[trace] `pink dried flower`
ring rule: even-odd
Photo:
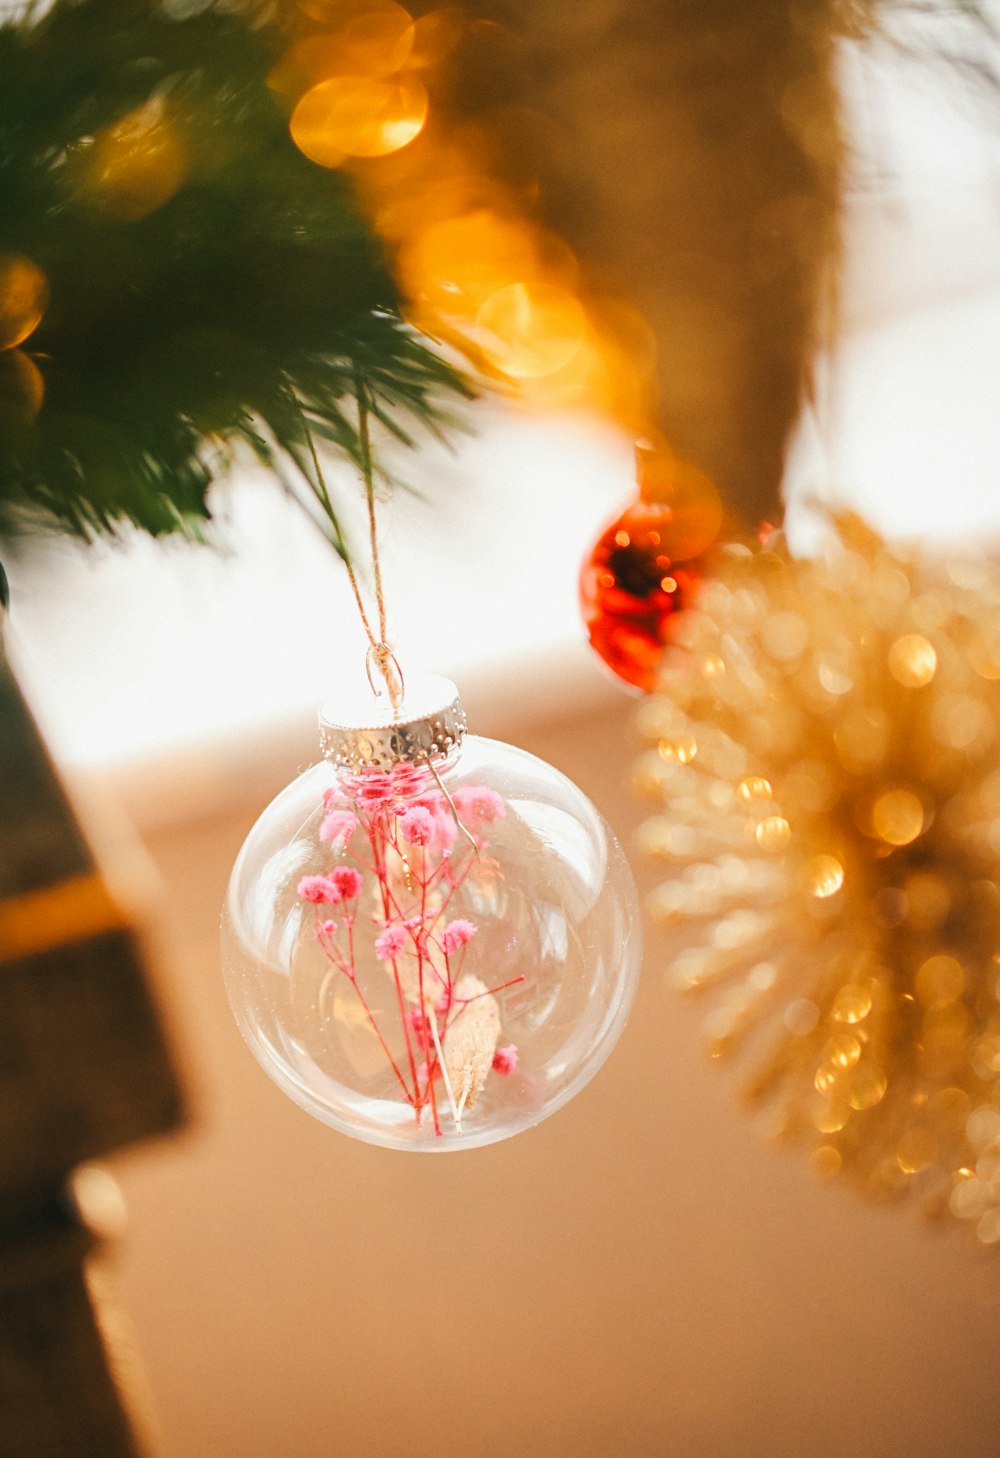
[[[465,786],[456,791],[453,798],[463,820],[477,821],[481,823],[490,823],[506,815],[506,806],[502,797],[495,791],[484,786]]]
[[[428,1021],[423,1011],[418,1008],[412,1008],[409,1013],[409,1020],[411,1028],[418,1037],[422,1037],[428,1030]]]
[[[382,772],[373,771],[356,777],[352,784],[353,795],[360,806],[370,809],[377,809],[389,805],[397,796],[390,776]]]
[[[317,935],[324,937],[332,937],[335,933],[337,929],[337,922],[333,919],[327,919],[318,925],[317,930]]]
[[[476,933],[477,929],[475,925],[466,919],[458,918],[446,925],[441,937],[441,944],[445,954],[450,956],[460,948],[466,945]]]
[[[357,827],[358,823],[357,817],[349,810],[339,808],[333,810],[326,816],[321,825],[319,835],[321,840],[327,842],[336,842],[345,845]]]
[[[429,778],[428,771],[424,765],[410,765],[401,763],[394,766],[390,772],[390,777],[397,794],[401,796],[410,796],[427,785]]]
[[[412,845],[427,846],[433,837],[435,828],[434,817],[428,809],[422,806],[412,806],[399,818],[400,829],[405,839]]]
[[[434,790],[421,795],[413,804],[429,811],[433,820],[433,832],[429,845],[431,849],[439,853],[443,853],[452,847],[457,836],[458,829],[453,811],[440,791]]]
[[[389,926],[376,937],[374,945],[376,956],[382,960],[389,960],[400,953],[405,945],[406,933],[401,926]]]
[[[347,802],[343,793],[339,788],[329,788],[323,792],[322,802],[324,809],[329,811],[335,808],[340,808],[345,806]]]
[[[447,804],[441,792],[432,788],[418,795],[409,797],[409,804],[428,809],[432,814],[436,814],[439,807]]]
[[[450,855],[458,834],[458,826],[454,817],[449,809],[435,816],[435,833],[431,848],[444,856]]]
[[[428,777],[426,770],[421,767],[397,765],[389,772],[370,770],[351,776],[347,783],[350,794],[361,808],[376,812],[386,810],[395,802],[421,790],[426,784]]]
[[[341,900],[343,894],[332,877],[321,875],[312,875],[301,878],[297,886],[297,892],[300,897],[314,904],[335,904]]]
[[[340,899],[349,900],[354,899],[360,893],[363,883],[361,873],[352,867],[342,866],[337,866],[330,874],[329,878],[336,886]]]
[[[516,1045],[512,1044],[502,1048],[497,1048],[492,1061],[492,1069],[503,1077],[511,1074],[517,1069],[519,1058]]]

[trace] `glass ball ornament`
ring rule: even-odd
[[[580,579],[581,608],[591,645],[606,665],[625,683],[648,693],[654,689],[662,655],[677,614],[690,605],[706,567],[706,556],[722,526],[722,504],[715,486],[703,472],[663,450],[641,441],[636,447],[638,498],[602,530],[583,563]]]
[[[635,991],[641,958],[641,925],[634,883],[621,848],[594,806],[573,782],[542,760],[507,744],[468,734],[456,688],[447,680],[428,675],[410,685],[398,712],[384,700],[322,709],[320,717],[323,758],[280,793],[255,823],[235,862],[223,910],[223,968],[231,1007],[248,1045],[270,1077],[306,1111],[349,1136],[397,1149],[440,1151],[491,1144],[537,1124],[579,1092],[600,1068],[624,1027]]]

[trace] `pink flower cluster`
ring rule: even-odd
[[[407,937],[406,931],[403,926],[394,925],[387,928],[376,937],[374,945],[376,956],[381,960],[390,960],[401,953],[405,945]]]
[[[502,797],[495,791],[484,786],[468,786],[457,789],[453,797],[460,816],[465,823],[475,825],[487,825],[506,815],[506,806]]]
[[[426,767],[417,765],[396,765],[389,771],[367,770],[348,777],[347,786],[350,799],[363,811],[374,812],[393,808],[398,802],[418,794],[427,784],[429,777]],[[328,790],[323,798],[327,810],[348,802],[340,790]]]
[[[363,882],[361,873],[352,867],[338,866],[326,874],[306,876],[299,881],[297,888],[298,895],[305,900],[314,904],[337,904],[343,901],[353,900],[359,895]]]
[[[337,808],[330,811],[323,820],[320,829],[320,839],[325,842],[331,843],[335,845],[346,846],[359,823],[356,815],[351,811],[341,808]]]
[[[434,837],[435,826],[434,817],[431,812],[425,805],[418,804],[410,807],[399,817],[399,826],[404,839],[412,845],[427,847]]]
[[[516,1045],[510,1044],[503,1048],[497,1048],[492,1061],[492,1068],[499,1074],[505,1076],[512,1074],[518,1066],[518,1051]]]
[[[456,812],[465,830],[480,843],[487,828],[506,814],[506,803],[497,792],[485,786],[463,786],[455,791],[452,805],[440,789],[430,784],[430,776],[424,766],[397,765],[390,771],[364,771],[348,778],[343,789],[328,789],[323,798],[327,813],[320,830],[321,839],[335,845],[346,846],[358,825],[358,815],[349,807],[352,803],[359,814],[378,820],[399,816],[401,832],[407,843],[441,854],[450,852],[457,838]]]
[[[440,939],[442,948],[446,955],[450,956],[468,943],[475,934],[477,929],[473,923],[463,918],[456,918],[445,927]]]

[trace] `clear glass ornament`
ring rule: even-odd
[[[624,1028],[641,961],[641,929],[635,889],[623,852],[593,805],[571,781],[542,760],[505,744],[467,734],[454,684],[428,675],[409,691],[399,712],[367,702],[364,712],[321,711],[322,761],[295,779],[259,817],[234,865],[223,912],[223,966],[231,1007],[252,1051],[275,1082],[310,1114],[351,1136],[391,1148],[436,1151],[485,1145],[531,1127],[568,1102],[596,1073]]]

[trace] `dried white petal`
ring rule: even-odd
[[[456,1002],[466,1002],[449,1026],[443,1040],[444,1060],[459,1116],[464,1108],[473,1108],[491,1069],[500,1031],[500,1016],[498,1003],[481,980],[467,973],[456,983]]]

